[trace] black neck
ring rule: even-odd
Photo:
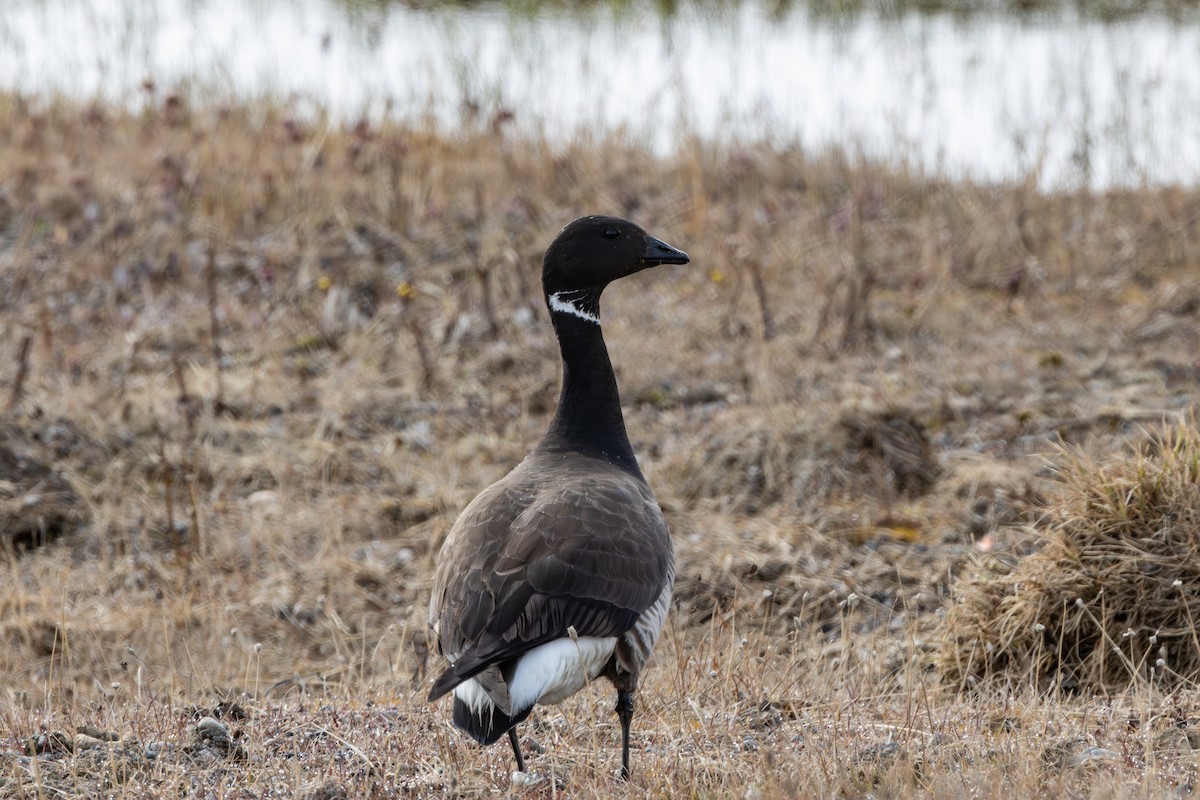
[[[550,316],[560,345],[563,367],[563,384],[556,413],[537,449],[543,452],[581,452],[607,461],[641,478],[641,474],[625,429],[616,380],[604,342],[600,325],[568,313],[552,311]]]

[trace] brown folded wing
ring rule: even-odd
[[[529,460],[479,496],[464,512],[449,535],[435,579],[429,619],[436,629],[441,649],[454,664],[438,678],[429,696],[432,701],[491,665],[502,663],[546,642],[568,635],[607,637],[626,633],[661,594],[671,573],[673,558],[666,524],[649,489],[641,479],[615,469],[579,477],[569,460],[557,459],[552,472]]]

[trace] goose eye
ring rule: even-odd
[[[615,228],[609,228],[604,231],[605,238],[610,239],[617,239],[620,235],[620,231]]]

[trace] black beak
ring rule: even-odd
[[[646,236],[646,248],[640,259],[640,266],[644,268],[667,264],[685,264],[689,262],[689,256],[684,252],[675,248],[652,236]]]

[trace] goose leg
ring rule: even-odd
[[[509,739],[512,746],[518,771],[524,773],[525,771],[525,763],[521,751],[518,737],[515,726],[508,730]]]
[[[630,726],[634,710],[633,693],[619,688],[617,702],[615,710],[621,723],[622,733],[622,759],[621,778],[627,780],[630,775],[629,761],[630,755]]]

